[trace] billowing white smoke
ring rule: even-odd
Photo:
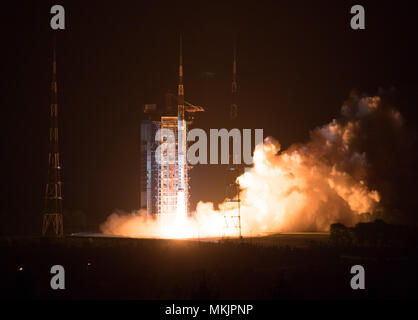
[[[306,146],[290,150],[277,155],[280,147],[278,142],[268,139],[263,146],[257,146],[255,153],[255,164],[253,168],[238,179],[243,189],[242,194],[243,201],[242,212],[244,232],[248,234],[257,234],[261,232],[286,231],[323,231],[329,228],[330,223],[339,222],[351,225],[357,221],[360,213],[373,211],[379,200],[378,192],[369,190],[362,180],[358,181],[345,172],[338,170],[336,164],[329,164],[312,155]]]
[[[238,178],[241,189],[241,211],[242,231],[244,235],[258,235],[268,232],[293,231],[327,231],[331,223],[340,222],[350,226],[358,222],[362,213],[372,213],[378,208],[380,200],[378,191],[370,189],[367,185],[368,172],[370,165],[367,158],[367,153],[359,147],[365,134],[365,124],[380,118],[373,114],[380,111],[381,97],[364,97],[352,96],[342,107],[342,117],[312,131],[310,142],[303,144],[296,144],[285,150],[280,150],[280,143],[271,137],[266,138],[263,145],[257,145],[254,154],[254,166]],[[226,202],[219,205],[219,210],[215,210],[212,203],[199,202],[193,217],[188,219],[182,227],[172,231],[165,221],[152,219],[140,214],[122,215],[113,213],[100,228],[105,233],[139,237],[179,237],[218,236],[224,234],[234,234],[235,229],[224,229],[224,215],[235,215]],[[381,111],[386,119],[400,126],[402,122],[401,115],[395,109]]]

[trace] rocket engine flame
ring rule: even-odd
[[[293,145],[286,150],[282,150],[279,142],[270,137],[266,138],[263,144],[256,146],[254,153],[254,165],[236,179],[240,186],[242,234],[246,236],[260,235],[267,232],[296,231],[327,231],[331,223],[340,222],[351,226],[359,221],[362,213],[372,213],[379,208],[381,200],[379,192],[368,187],[368,173],[370,166],[363,143],[365,122],[369,127],[371,122],[384,120],[396,127],[402,125],[402,117],[398,111],[381,107],[381,98],[377,96],[373,97],[360,97],[356,95],[346,101],[341,110],[343,117],[338,120],[334,119],[329,124],[312,130],[310,142]],[[213,203],[199,202],[192,217],[185,216],[176,223],[167,223],[168,217],[148,218],[144,212],[127,215],[112,214],[100,228],[104,233],[135,237],[190,238],[228,235],[236,237],[236,230],[225,228],[225,216],[237,214],[230,209],[227,201],[219,205],[219,210],[215,210]]]

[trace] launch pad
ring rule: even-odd
[[[76,238],[107,239],[141,241],[142,240],[154,240],[156,241],[161,240],[165,241],[169,240],[193,242],[220,243],[236,243],[266,247],[283,247],[287,246],[295,248],[307,248],[314,242],[320,244],[324,244],[328,242],[329,236],[329,232],[295,232],[273,233],[265,234],[258,236],[252,236],[241,239],[236,237],[226,237],[222,236],[208,237],[184,238],[167,238],[145,237],[131,237],[116,235],[105,234],[97,232],[82,232],[78,233],[73,233],[69,236],[72,238]]]

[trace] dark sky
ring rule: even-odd
[[[239,120],[236,128],[263,128],[265,135],[275,136],[284,147],[309,139],[309,130],[338,116],[341,105],[353,87],[374,95],[379,87],[395,87],[402,98],[399,107],[409,123],[416,126],[417,52],[416,44],[417,20],[412,1],[240,1],[236,2],[196,1],[190,2],[122,1],[24,1],[4,3],[1,10],[2,112],[2,168],[1,233],[35,233],[40,231],[43,186],[46,181],[50,91],[52,31],[49,26],[51,5],[62,4],[66,11],[66,31],[56,31],[61,151],[64,186],[64,207],[69,221],[74,211],[81,210],[91,226],[96,227],[115,209],[131,210],[139,208],[139,124],[142,116],[141,108],[144,103],[155,103],[167,89],[175,89],[177,84],[178,42],[179,34],[183,35],[185,94],[187,100],[206,107],[206,112],[198,117],[194,125],[205,129],[231,127],[226,119],[230,102],[232,41],[236,36],[238,44],[238,62]],[[222,201],[224,194],[223,168],[216,166],[201,166],[192,172],[192,206],[198,200]],[[366,30],[350,30],[350,7],[355,4],[363,4],[366,12]],[[213,78],[205,77],[206,72],[215,73]]]

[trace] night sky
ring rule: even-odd
[[[339,115],[341,105],[352,89],[375,95],[379,88],[396,88],[397,105],[410,127],[416,128],[417,57],[416,34],[418,24],[412,1],[292,1],[189,2],[127,1],[22,1],[1,5],[2,105],[2,151],[1,234],[34,234],[40,232],[43,190],[47,172],[50,88],[53,32],[57,34],[57,70],[62,174],[64,185],[64,223],[84,217],[89,228],[93,230],[115,209],[129,211],[139,208],[140,169],[139,132],[143,103],[157,103],[168,89],[176,90],[178,63],[178,40],[181,33],[183,37],[185,100],[206,107],[206,112],[198,115],[194,125],[203,129],[228,127],[249,128],[264,128],[264,136],[273,135],[284,147],[309,139],[309,130],[326,123]],[[225,192],[224,166],[200,166],[192,170],[191,195],[192,207],[199,200],[221,202]],[[237,124],[228,123],[232,61],[232,42],[235,37],[238,49],[238,90],[239,118]],[[50,9],[53,4],[62,4],[66,11],[66,31],[50,30]],[[350,7],[362,3],[366,12],[366,30],[353,31],[350,27]]]

